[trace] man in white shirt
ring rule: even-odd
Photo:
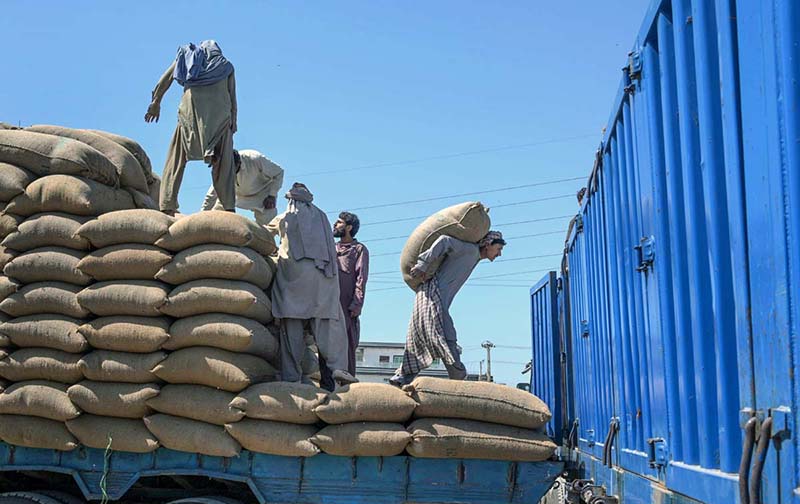
[[[253,211],[258,224],[265,226],[277,215],[276,204],[276,197],[283,183],[284,171],[279,165],[270,160],[258,151],[248,150],[234,151],[234,161],[236,172],[236,207]],[[213,184],[209,189],[202,206],[200,210],[219,210],[223,209],[217,197]]]

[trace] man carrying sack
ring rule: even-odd
[[[411,271],[412,277],[425,279],[417,292],[407,334],[406,346],[401,366],[389,381],[391,385],[400,386],[408,384],[424,369],[429,367],[437,357],[443,361],[450,379],[461,380],[466,379],[467,371],[461,360],[455,327],[448,310],[455,296],[467,280],[480,260],[485,259],[493,261],[500,256],[506,243],[499,231],[490,231],[478,244],[466,242],[449,236],[441,236],[434,241],[431,247],[420,254],[416,264]],[[429,267],[440,259],[441,263],[433,275],[427,275]]]
[[[276,204],[277,194],[283,184],[284,170],[278,165],[256,150],[233,150],[236,176],[235,195],[236,207],[253,211],[256,222],[262,226],[266,226],[277,215]],[[225,209],[217,196],[213,183],[207,193],[200,210],[220,210]]]
[[[178,124],[173,135],[162,176],[159,206],[162,212],[173,216],[178,208],[178,195],[186,164],[189,160],[203,160],[212,167],[212,183],[223,209],[231,212],[235,211],[235,178],[233,154],[233,136],[237,128],[237,108],[234,70],[233,66],[223,55],[217,43],[208,39],[197,46],[190,44],[179,47],[177,57],[162,76],[152,94],[152,100],[144,117],[147,123],[159,121],[161,100],[174,79],[185,88],[178,111]]]
[[[321,357],[334,380],[342,385],[359,381],[348,372],[348,340],[345,319],[340,303],[337,257],[331,226],[325,214],[312,203],[313,195],[304,184],[295,183],[286,195],[288,202],[287,211],[273,219],[267,227],[268,232],[280,236],[277,269],[272,289],[272,305],[273,315],[280,325],[281,381],[302,382],[302,360],[305,350],[304,331],[307,327],[314,337]]]

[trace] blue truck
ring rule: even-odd
[[[800,437],[797,432],[800,391],[800,97],[800,2],[793,0],[653,0],[621,75],[621,84],[586,186],[587,191],[567,236],[561,269],[547,274],[531,291],[533,354],[531,391],[545,399],[555,413],[548,429],[562,443],[562,457],[576,472],[567,493],[586,502],[800,503]]]

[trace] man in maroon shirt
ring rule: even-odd
[[[363,306],[369,266],[369,254],[367,248],[355,239],[360,226],[359,218],[354,214],[347,212],[341,212],[333,227],[333,236],[340,239],[336,245],[338,261],[340,290],[340,301],[345,317],[349,342],[348,355],[348,371],[355,377],[356,367],[355,353],[360,339],[360,327],[359,318]]]

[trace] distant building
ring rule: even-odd
[[[376,383],[388,383],[389,378],[393,376],[397,368],[401,366],[405,347],[405,343],[371,342],[365,342],[361,341],[356,351],[356,374],[358,379],[363,382]],[[447,378],[448,374],[443,363],[437,358],[430,367],[420,373],[421,376],[429,376]],[[469,375],[467,380],[477,380],[477,375]]]

